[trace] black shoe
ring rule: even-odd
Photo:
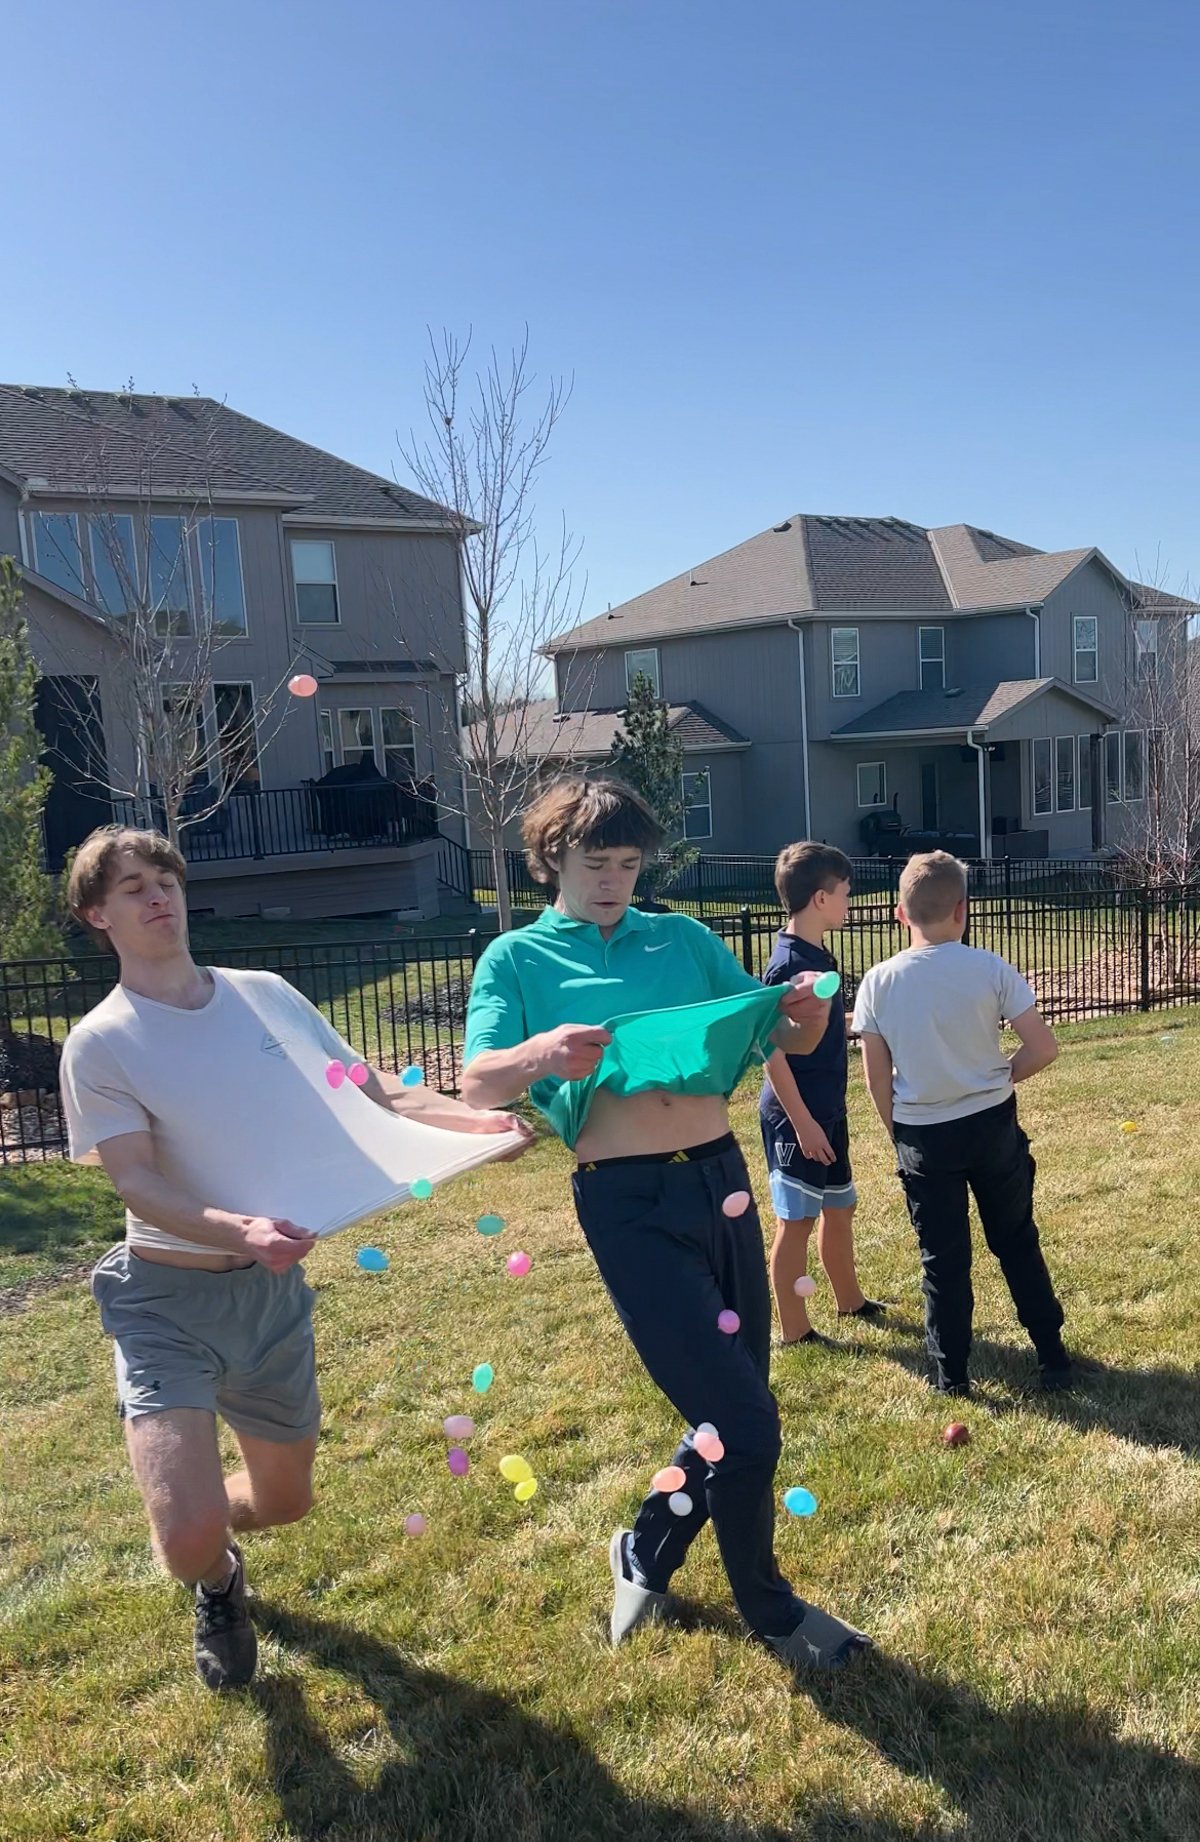
[[[199,1582],[195,1589],[195,1621],[194,1652],[196,1670],[203,1684],[215,1691],[244,1687],[253,1679],[257,1660],[257,1637],[248,1611],[244,1567],[240,1549],[232,1540],[229,1545],[236,1561],[233,1579],[223,1592],[210,1591]]]
[[[972,1392],[970,1379],[954,1380],[930,1377],[930,1386],[939,1395],[952,1397],[969,1398]]]
[[[1042,1392],[1053,1393],[1069,1391],[1074,1385],[1076,1377],[1074,1368],[1069,1359],[1065,1364],[1040,1365],[1040,1387]]]
[[[843,1319],[854,1318],[870,1321],[878,1321],[886,1316],[888,1308],[884,1303],[867,1298],[862,1305],[847,1312],[838,1311],[838,1317]]]
[[[803,1336],[783,1341],[781,1347],[785,1349],[805,1345],[813,1345],[831,1349],[840,1349],[844,1346],[811,1327]]]

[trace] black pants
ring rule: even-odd
[[[768,1385],[771,1309],[761,1230],[755,1206],[733,1219],[722,1214],[722,1202],[731,1192],[750,1189],[744,1158],[731,1135],[685,1163],[629,1159],[582,1166],[574,1176],[577,1215],[615,1308],[648,1373],[684,1419],[689,1430],[671,1461],[684,1471],[692,1509],[685,1517],[673,1514],[666,1495],[651,1490],[640,1509],[633,1531],[633,1559],[645,1585],[662,1592],[710,1515],[738,1609],[753,1631],[764,1638],[786,1636],[794,1630],[806,1609],[779,1573],[774,1556],[774,1478],[781,1447],[778,1408]],[[715,1426],[725,1448],[725,1458],[712,1467],[693,1450],[691,1432],[705,1421]],[[738,1313],[741,1328],[731,1336],[718,1328],[717,1315],[726,1307]]]
[[[1032,1206],[1035,1165],[1026,1136],[1017,1120],[1015,1098],[963,1119],[921,1126],[896,1122],[894,1129],[899,1174],[920,1249],[928,1349],[941,1387],[966,1380],[974,1300],[971,1283],[972,1248],[967,1189],[974,1195],[987,1243],[999,1262],[1019,1317],[1042,1361],[1054,1366],[1064,1360],[1060,1336],[1063,1314],[1043,1258]]]

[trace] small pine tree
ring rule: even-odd
[[[666,706],[658,697],[650,680],[640,672],[634,678],[607,765],[648,802],[664,829],[667,841],[658,858],[645,869],[643,884],[651,896],[658,897],[699,854],[697,847],[682,839],[687,804],[683,792],[683,751],[681,742],[671,733]]]
[[[50,920],[53,889],[43,868],[41,818],[52,777],[39,763],[41,744],[34,717],[37,671],[29,646],[19,575],[11,557],[0,557],[0,960],[36,957],[61,951],[61,941]]]

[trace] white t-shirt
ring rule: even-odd
[[[152,1133],[157,1170],[203,1204],[239,1214],[281,1217],[316,1233],[331,1233],[407,1197],[409,1183],[421,1175],[436,1183],[502,1154],[519,1142],[516,1134],[464,1135],[396,1116],[370,1100],[350,1082],[331,1089],[325,1073],[331,1059],[349,1065],[361,1058],[317,1009],[284,979],[270,972],[212,969],[213,995],[201,1010],[181,1009],[117,987],[69,1032],[59,1072],[72,1158],[96,1163],[96,1148],[107,1139],[141,1130]],[[127,1212],[128,1244],[195,1253],[200,1244],[156,1228]]]
[[[893,1116],[901,1124],[928,1124],[961,1118],[1003,1103],[1012,1092],[1011,1071],[998,1039],[1002,1021],[1015,1019],[1035,1005],[1035,995],[1024,978],[1000,956],[956,941],[904,950],[866,973],[857,993],[852,1026],[855,1032],[877,1034],[887,1042],[893,1061]]]

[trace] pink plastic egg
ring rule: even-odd
[[[329,1062],[325,1071],[326,1080],[330,1087],[336,1089],[341,1086],[346,1076],[346,1070],[344,1064],[339,1060],[334,1059]]]
[[[406,1517],[403,1527],[406,1535],[414,1538],[424,1536],[427,1530],[426,1518],[417,1512]]]
[[[318,681],[311,674],[301,673],[293,676],[288,683],[288,690],[294,696],[301,698],[312,697],[318,691]]]
[[[724,1457],[725,1451],[723,1443],[716,1434],[697,1431],[693,1441],[694,1449],[700,1457],[710,1464],[715,1464]]]
[[[727,1334],[732,1335],[737,1333],[740,1328],[740,1317],[736,1312],[726,1307],[719,1314],[717,1320],[718,1329]]]
[[[681,1467],[672,1465],[659,1470],[652,1479],[652,1487],[655,1491],[669,1495],[682,1489],[686,1481],[686,1476]]]
[[[809,1297],[814,1295],[817,1289],[815,1280],[809,1275],[803,1274],[795,1281],[793,1289],[795,1294],[799,1297]]]
[[[527,1252],[519,1251],[509,1256],[506,1265],[508,1273],[512,1276],[521,1277],[526,1275],[531,1270],[531,1258]]]
[[[728,1217],[738,1217],[745,1213],[751,1202],[750,1194],[745,1189],[730,1193],[724,1200],[722,1206],[723,1213]]]
[[[369,1070],[362,1062],[355,1062],[346,1071],[346,1078],[357,1087],[363,1087],[369,1079]]]
[[[444,1420],[443,1425],[444,1432],[447,1438],[453,1441],[459,1441],[471,1438],[475,1431],[475,1422],[467,1415],[451,1415]]]

